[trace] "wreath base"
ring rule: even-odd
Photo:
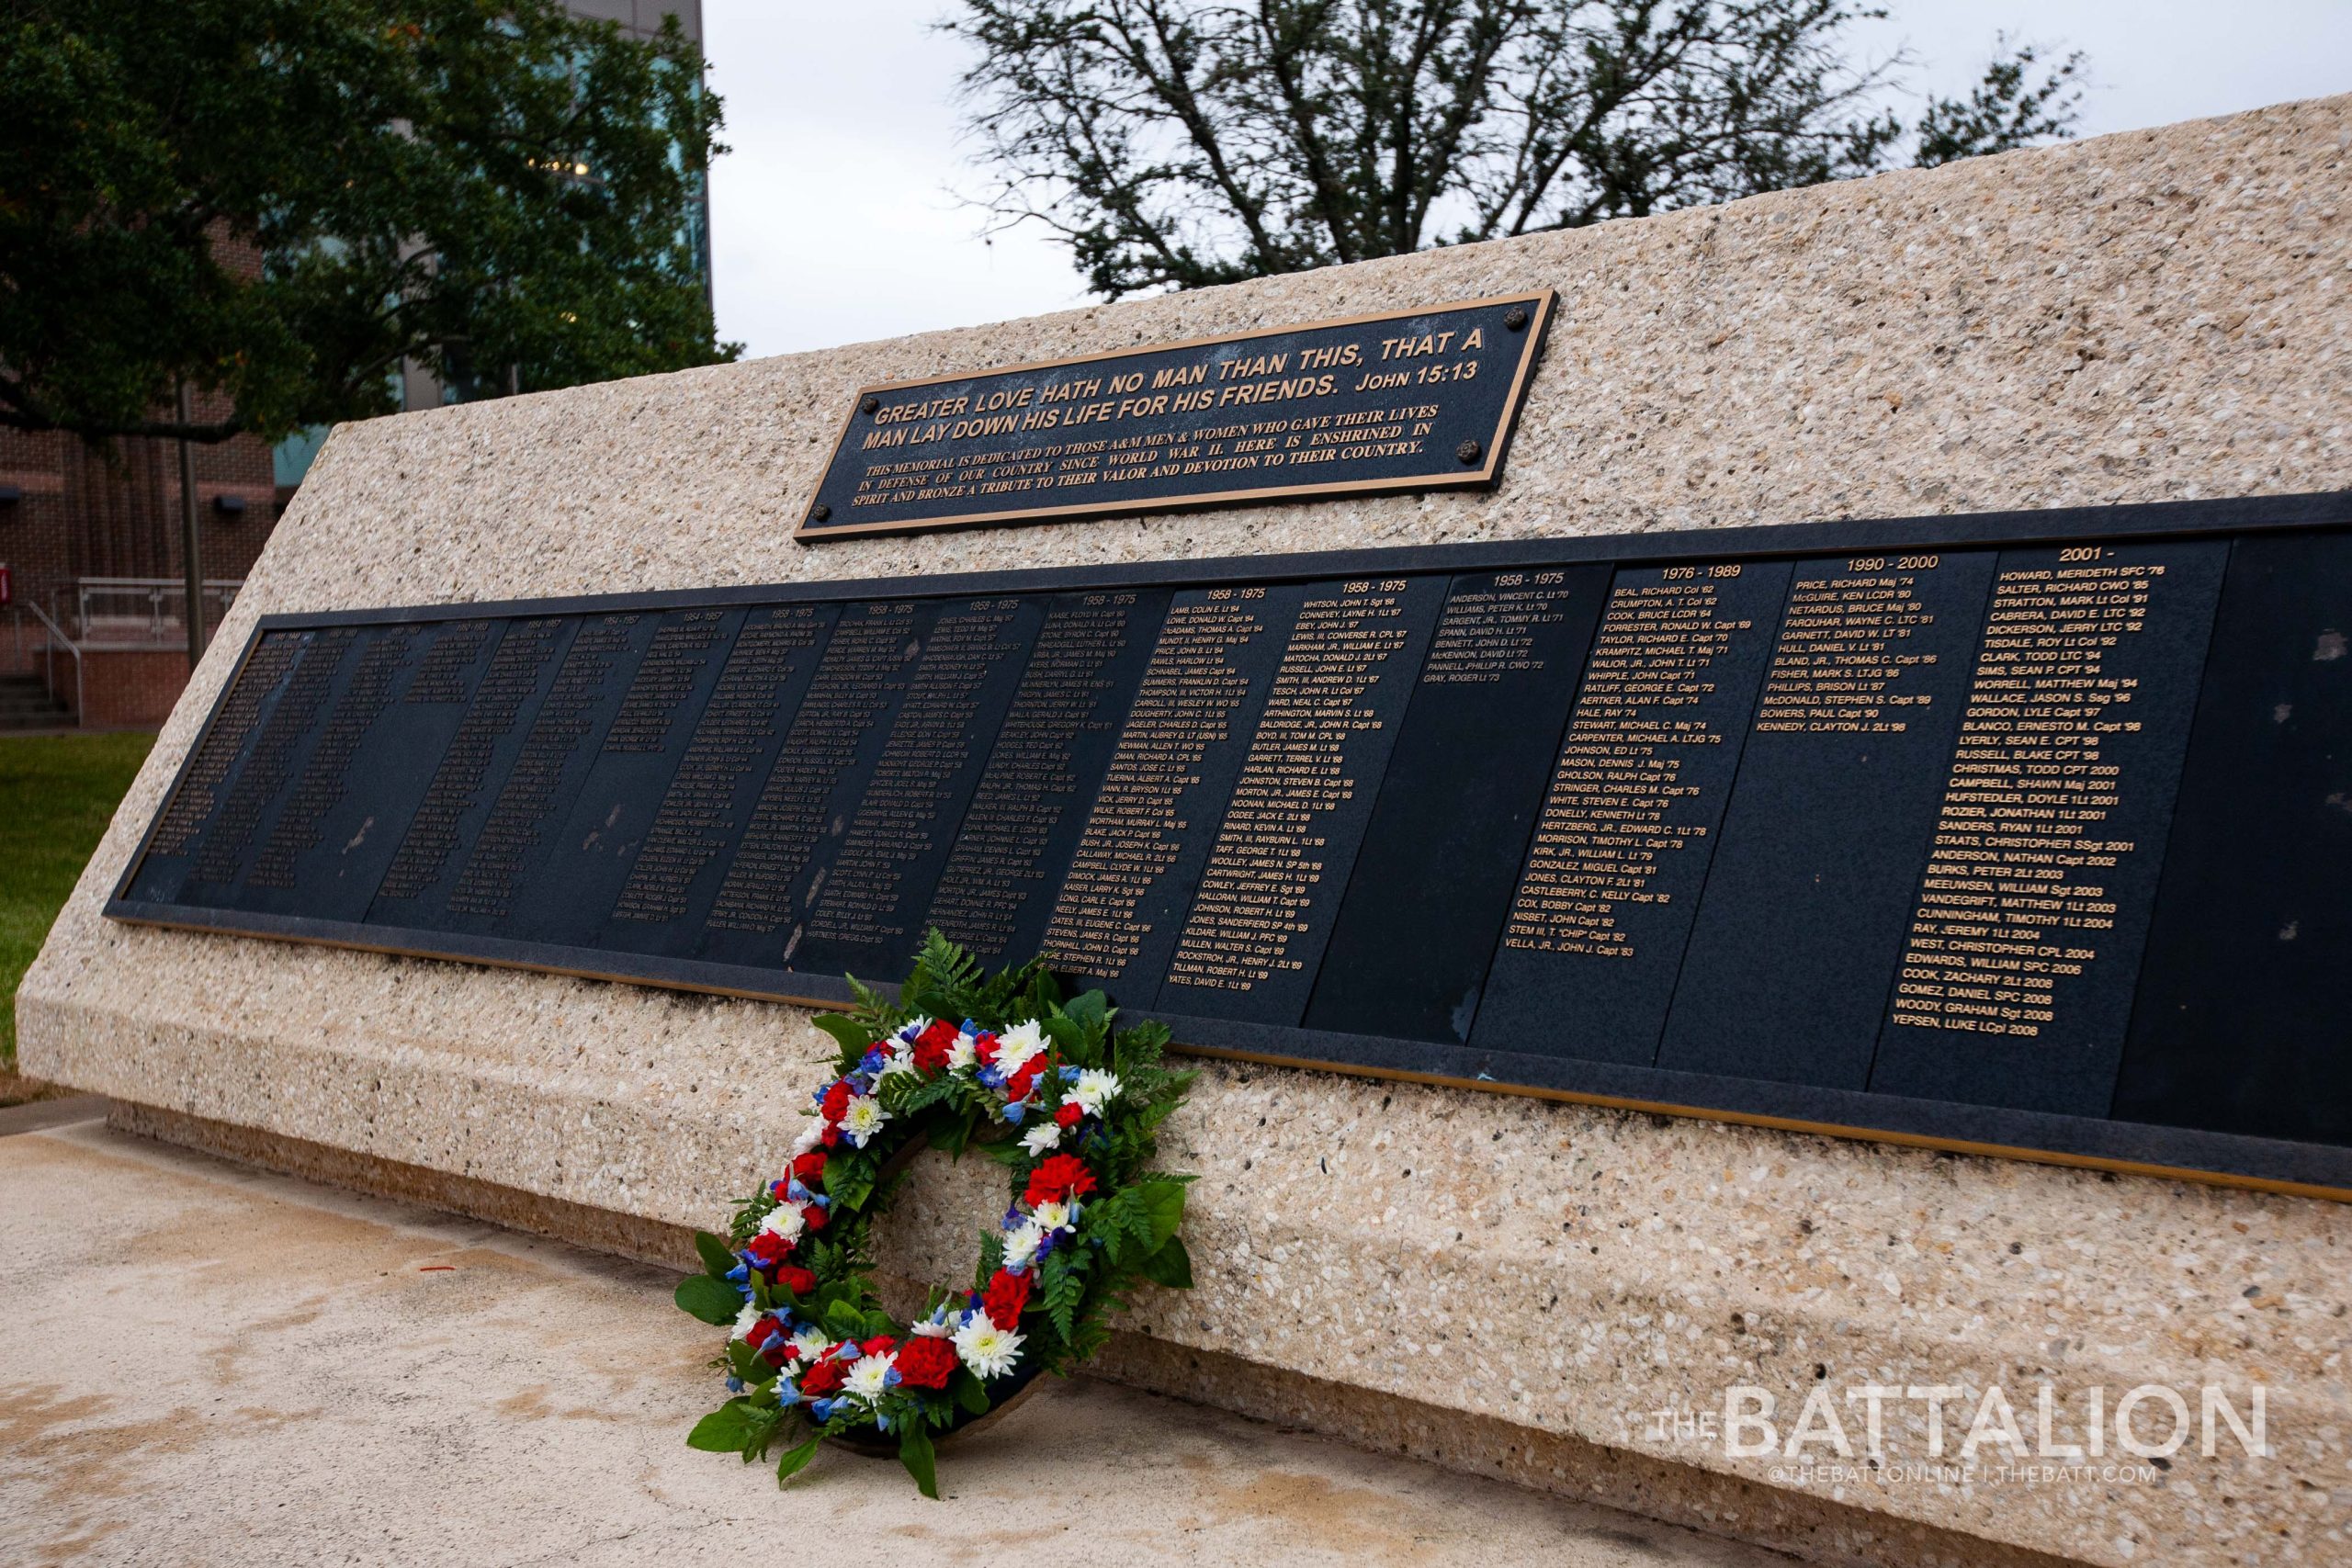
[[[991,1404],[988,1410],[977,1417],[961,1416],[955,1425],[931,1434],[936,1445],[985,1429],[1031,1397],[1046,1380],[1043,1369],[1025,1359],[1014,1371],[988,1384]],[[868,1425],[828,1436],[826,1441],[865,1458],[899,1460],[901,1447],[896,1435]]]

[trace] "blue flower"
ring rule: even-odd
[[[975,1076],[983,1086],[990,1089],[1001,1089],[1004,1088],[1006,1080],[1003,1073],[992,1064],[980,1066]]]
[[[1078,1066],[1065,1065],[1059,1067],[1058,1072],[1060,1078],[1066,1082],[1075,1082],[1080,1075],[1080,1070]]]
[[[730,1373],[726,1380],[726,1386],[730,1393],[741,1393],[746,1385],[741,1377]]]
[[[875,1424],[880,1431],[888,1432],[891,1428],[891,1420],[888,1416],[877,1412],[875,1416]]]
[[[1004,1109],[1005,1119],[1009,1123],[1019,1124],[1025,1119],[1027,1106],[1023,1102],[1008,1102]]]
[[[902,1382],[901,1375],[894,1364],[886,1373],[884,1381],[886,1387],[896,1387]]]
[[[830,1421],[835,1409],[843,1402],[839,1399],[818,1399],[810,1405],[811,1413],[818,1422],[822,1423]]]
[[[860,1062],[860,1071],[868,1074],[877,1074],[888,1058],[879,1045],[870,1047]]]
[[[740,1287],[748,1283],[749,1272],[748,1255],[738,1253],[738,1264],[726,1274],[725,1279]]]

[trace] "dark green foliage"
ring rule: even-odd
[[[694,217],[720,113],[701,82],[700,52],[673,25],[650,43],[571,16],[550,0],[16,0],[0,23],[0,424],[102,438],[118,434],[264,435],[393,411],[401,362],[418,362],[448,384],[485,390],[537,389],[709,363],[734,354],[715,343]],[[232,407],[187,426],[156,416],[182,379]]]
[[[1090,287],[1103,297],[1209,285],[1686,207],[1871,173],[1903,162],[1936,163],[2070,134],[2077,113],[2079,55],[2037,81],[2032,50],[2000,53],[1969,102],[1932,101],[1915,131],[1883,106],[1902,61],[1860,69],[1848,61],[1847,30],[1879,9],[1831,0],[966,0],[944,28],[976,45],[982,57],[965,77],[975,105],[972,126],[999,180],[990,207],[1004,221],[1043,220],[1069,245]]]

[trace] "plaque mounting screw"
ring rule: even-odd
[[[1523,308],[1515,306],[1508,310],[1504,318],[1504,324],[1509,331],[1517,332],[1523,330],[1528,324],[1530,318],[1527,310]]]
[[[1465,465],[1472,465],[1477,463],[1483,454],[1483,448],[1480,443],[1475,439],[1464,441],[1457,448],[1455,455],[1460,462]]]
[[[823,523],[831,517],[831,510],[829,505],[820,502],[811,509],[810,515],[812,522]]]
[[[859,405],[862,412],[869,415],[876,412],[880,406],[878,397],[870,395],[864,398]]]

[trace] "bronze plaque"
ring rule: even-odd
[[[1556,298],[1544,291],[863,389],[795,537],[803,540],[1398,491],[1491,487],[1497,480]]]

